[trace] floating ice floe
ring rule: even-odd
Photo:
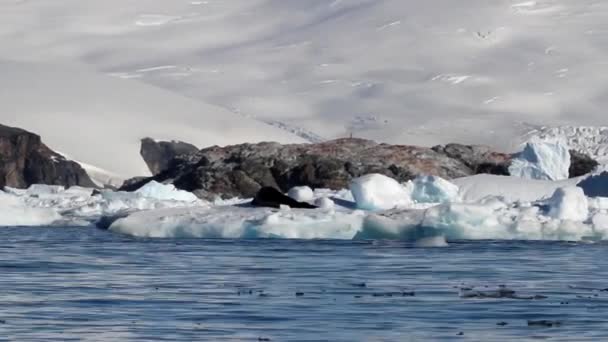
[[[61,215],[55,210],[51,208],[41,208],[31,207],[17,196],[0,191],[0,226],[41,226],[50,225],[61,219]]]
[[[121,233],[139,237],[174,238],[233,238],[244,239],[267,238],[304,239],[352,239],[360,229],[365,215],[362,211],[306,210],[299,209],[281,210],[266,208],[240,207],[225,207],[164,209],[147,212],[139,212],[117,220],[110,226],[110,230]]]
[[[208,203],[201,201],[191,193],[175,189],[174,185],[165,185],[158,183],[152,183],[134,193],[118,192],[107,190],[95,191],[91,189],[76,187],[66,189],[60,186],[34,185],[27,189],[21,189],[5,188],[5,191],[0,191],[0,202],[1,212],[0,226],[25,226],[60,225],[85,225],[105,215],[113,215],[120,212],[191,206],[207,206]]]
[[[64,189],[60,187],[36,186],[26,190],[8,189],[0,194],[0,203],[4,209],[0,215],[0,226],[29,225],[90,225],[101,220],[103,227],[115,232],[140,237],[165,238],[219,238],[242,239],[274,238],[295,239],[385,239],[409,241],[421,247],[447,246],[447,241],[488,239],[547,240],[608,240],[608,197],[586,198],[580,179],[555,182],[496,176],[477,176],[454,180],[454,184],[436,177],[421,177],[404,185],[386,176],[370,175],[352,181],[352,192],[347,190],[335,191],[323,189],[299,189],[291,195],[316,204],[319,208],[315,210],[255,208],[242,199],[213,203],[194,200],[194,195],[180,191],[169,185],[153,183],[139,193],[130,193],[78,188]]]

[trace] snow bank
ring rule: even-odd
[[[353,180],[350,187],[354,198],[359,209],[374,211],[381,210],[386,210],[411,204],[410,194],[405,187],[393,179],[383,175],[377,174],[371,174]]]
[[[163,201],[172,201],[191,202],[195,202],[199,200],[193,193],[177,189],[173,184],[162,184],[155,181],[151,181],[136,191],[134,192],[144,197],[151,198]]]
[[[220,207],[198,208],[168,209],[134,213],[125,218],[119,219],[110,226],[110,230],[138,237],[171,238],[240,238],[244,239],[259,238],[312,239],[352,239],[360,229],[364,216],[361,211],[345,212],[329,210],[279,210],[266,208]]]
[[[584,221],[589,217],[589,204],[582,189],[578,187],[569,187],[567,188],[558,188],[554,194],[548,202],[550,207],[549,216],[561,220]]]
[[[511,175],[527,179],[550,180],[554,181],[568,179],[571,160],[568,145],[564,139],[547,140],[533,139],[527,143],[523,151],[514,158],[509,169]]]
[[[412,189],[411,196],[414,201],[418,203],[439,203],[456,201],[459,196],[459,190],[458,186],[446,180],[436,176],[423,176],[415,179],[412,184]]]
[[[314,193],[312,189],[310,187],[306,186],[301,186],[299,187],[295,187],[289,190],[288,195],[288,196],[297,201],[302,202],[309,202],[313,201],[314,197]]]

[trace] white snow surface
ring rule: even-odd
[[[167,140],[175,138],[201,146],[220,145],[271,140],[282,142],[303,142],[300,138],[255,120],[244,118],[225,109],[188,98],[182,95],[133,80],[122,80],[90,70],[90,66],[67,64],[48,64],[5,61],[0,57],[0,123],[5,125],[23,128],[42,136],[43,141],[51,148],[66,154],[71,159],[79,161],[89,170],[93,170],[93,177],[106,179],[115,184],[134,176],[150,176],[149,171],[139,154],[141,138],[149,136]]]
[[[569,178],[569,170],[571,163],[571,158],[568,145],[565,139],[556,138],[552,140],[533,139],[525,144],[523,151],[515,156],[509,168],[510,175],[527,179],[548,180],[556,181],[561,180],[565,180]]]
[[[308,140],[352,135],[391,143],[433,145],[451,142],[484,144],[513,152],[515,138],[538,126],[604,126],[608,84],[604,75],[608,53],[606,41],[608,2],[593,0],[460,0],[382,0],[312,0],[308,1],[248,0],[214,1],[120,0],[5,0],[0,3],[0,73],[0,122],[40,132],[52,148],[57,148],[86,163],[129,177],[147,171],[137,156],[139,138],[178,139],[202,146],[259,140],[294,141],[294,133]],[[254,119],[272,124],[257,124]]]
[[[407,188],[392,178],[379,174],[370,174],[352,180],[350,188],[357,205],[359,209],[375,211],[380,210],[386,210],[406,206],[412,203],[411,199],[411,195]]]

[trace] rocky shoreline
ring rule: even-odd
[[[496,152],[485,146],[450,144],[444,146],[426,147],[382,144],[369,140],[350,138],[311,144],[282,144],[270,142],[236,145],[223,147],[215,146],[202,149],[181,141],[157,141],[150,138],[143,138],[140,153],[154,177],[136,177],[125,182],[120,191],[135,191],[151,181],[175,185],[178,189],[192,192],[202,199],[211,200],[218,198],[253,198],[261,188],[269,187],[285,192],[294,187],[301,186],[337,190],[347,188],[353,179],[369,174],[382,174],[403,183],[424,175],[437,176],[448,180],[480,174],[509,175],[509,167],[515,155]],[[33,184],[92,187],[96,186],[83,168],[48,148],[37,135],[18,128],[0,126],[0,187],[26,188]],[[570,178],[589,173],[598,165],[596,161],[581,153],[570,151],[571,157]]]

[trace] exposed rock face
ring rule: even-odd
[[[589,156],[583,153],[572,150],[570,151],[571,161],[571,165],[569,169],[569,177],[574,178],[588,174],[594,171],[599,164],[596,160],[593,159]]]
[[[457,159],[467,166],[472,174],[491,174],[508,176],[509,174],[508,168],[511,162],[512,156],[508,154],[499,153],[491,151],[489,147],[475,145],[473,146],[457,144],[449,144],[444,146],[437,146],[433,147],[433,150],[439,153],[444,154],[451,158]]]
[[[158,142],[150,138],[144,138],[141,142],[141,146],[140,153],[152,174],[156,175],[169,168],[172,162],[177,156],[196,153],[200,150],[196,146],[180,141],[162,141]]]
[[[95,187],[95,185],[81,166],[74,162],[66,159],[53,151],[41,142],[40,136],[21,129],[0,125],[0,188],[7,186],[18,188],[26,188],[33,184],[61,185],[67,187],[72,186]]]
[[[352,179],[371,173],[380,173],[402,182],[410,180],[421,174],[438,176],[448,179],[476,174],[481,165],[500,165],[511,157],[507,155],[489,152],[489,149],[456,145],[431,149],[422,147],[379,144],[372,141],[359,139],[342,139],[316,144],[282,145],[275,143],[246,144],[224,147],[211,147],[190,155],[177,156],[170,168],[152,178],[128,184],[123,190],[132,191],[153,179],[160,182],[173,182],[178,188],[194,192],[202,198],[211,199],[218,195],[225,198],[236,197],[254,197],[262,187],[273,187],[284,192],[295,186],[308,186],[315,188],[346,189]]]

